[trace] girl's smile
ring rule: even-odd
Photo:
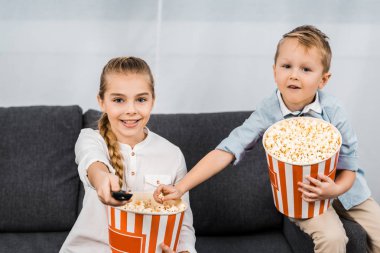
[[[154,101],[152,90],[146,75],[137,73],[124,74],[122,73],[114,73],[106,75],[107,88],[103,100],[99,98],[98,99],[99,104],[103,112],[107,114],[112,130],[119,142],[129,145],[133,147],[145,138],[145,134],[144,129],[150,117],[150,114],[153,107]]]

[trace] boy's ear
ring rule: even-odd
[[[275,67],[275,63],[273,66],[273,71],[274,79],[276,79],[276,74]]]
[[[104,112],[105,111],[104,104],[103,100],[101,99],[99,95],[97,95],[97,99],[99,106],[100,107],[102,112]]]
[[[323,74],[322,77],[321,81],[318,88],[321,89],[325,87],[329,80],[331,76],[331,73],[329,72],[327,72]]]

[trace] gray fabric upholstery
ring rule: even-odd
[[[0,108],[0,152],[1,156],[0,169],[0,201],[1,205],[0,212],[0,231],[17,231],[21,232],[38,231],[62,231],[69,230],[76,220],[76,212],[79,182],[74,157],[74,152],[73,148],[82,125],[82,111],[80,107],[74,106],[55,107],[51,106],[37,106],[29,107]]]
[[[196,248],[199,253],[218,253],[222,252],[235,253],[277,253],[279,252],[284,253],[288,253],[292,252],[291,248],[281,232],[277,231],[271,232],[262,231],[258,233],[246,235],[214,236],[203,236],[197,237]]]
[[[58,253],[60,248],[68,234],[68,232],[47,232],[43,233],[37,232],[31,233],[0,233],[0,253],[13,253],[17,252],[22,253]]]
[[[198,235],[218,235],[241,234],[260,231],[264,229],[278,228],[282,227],[282,216],[277,212],[273,203],[264,151],[260,142],[252,152],[248,153],[244,160],[236,166],[230,166],[204,183],[190,191],[190,199],[194,217],[194,225]],[[234,128],[238,126],[249,116],[251,112],[227,113],[182,114],[170,115],[153,115],[149,123],[149,128],[167,139],[181,148],[186,160],[188,169],[192,168],[206,153],[214,149],[230,132]]]
[[[81,128],[86,127],[96,128],[96,122],[100,115],[99,111],[91,110],[82,115],[81,109],[77,106],[34,106],[28,107],[0,108],[0,252],[13,252],[50,253],[58,251],[71,228],[82,206],[83,188],[79,179],[74,158],[74,146]],[[313,246],[310,238],[276,211],[273,202],[263,148],[260,142],[239,165],[229,167],[190,192],[191,204],[193,210],[197,241],[196,247],[199,253],[228,252],[312,252]],[[209,151],[215,147],[233,128],[241,124],[250,112],[220,113],[153,115],[149,123],[149,128],[179,146],[183,152],[189,169]],[[365,252],[366,238],[365,232],[358,224],[343,220],[350,241],[347,246],[348,252]]]

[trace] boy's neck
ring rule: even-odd
[[[299,112],[302,112],[306,107],[315,103],[318,98],[318,94],[316,93],[311,102],[303,105],[290,107],[286,104],[283,98],[281,92],[280,94],[279,90],[277,95],[279,100],[280,98],[283,109],[281,109],[284,115],[291,113],[292,114]],[[313,110],[319,112],[319,105],[314,105],[316,106],[311,106],[314,108],[310,108]]]

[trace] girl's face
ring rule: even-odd
[[[154,103],[154,99],[149,81],[149,77],[147,75],[134,73],[130,74],[116,73],[112,73],[106,75],[106,89],[103,100],[98,95],[98,102],[103,112],[107,114],[113,132],[119,142],[127,144],[133,147],[145,138],[144,128],[149,120],[151,111]]]
[[[290,111],[296,111],[301,110],[313,101],[318,89],[322,89],[326,84],[331,74],[329,73],[323,73],[323,68],[320,51],[315,47],[307,49],[303,45],[299,44],[298,40],[294,38],[286,38],[280,46],[279,53],[276,63],[273,67],[275,81],[282,96],[284,102]]]

